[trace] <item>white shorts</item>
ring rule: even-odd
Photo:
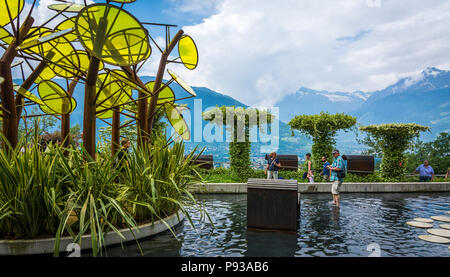
[[[278,179],[278,171],[272,171],[268,170],[267,173],[267,179]]]
[[[334,195],[339,195],[340,190],[342,183],[342,181],[334,181],[332,182],[331,193]]]

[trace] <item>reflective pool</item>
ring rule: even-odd
[[[194,213],[195,230],[186,219],[176,229],[177,239],[169,232],[158,235],[148,240],[141,241],[140,244],[145,256],[253,256],[368,256],[373,253],[367,250],[369,245],[373,246],[372,250],[376,252],[378,245],[381,257],[402,256],[431,256],[450,257],[449,245],[436,244],[419,240],[417,235],[426,234],[426,230],[407,226],[406,222],[416,217],[427,217],[446,214],[450,209],[450,193],[418,194],[343,194],[340,209],[330,205],[331,195],[323,194],[302,194],[299,230],[295,233],[246,231],[246,195],[202,195],[197,198],[202,202],[210,215],[215,227],[207,220],[200,220],[199,213]],[[109,256],[141,256],[136,243],[109,248],[107,252]],[[443,223],[435,222],[434,228]]]

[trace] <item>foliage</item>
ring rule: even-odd
[[[154,119],[153,130],[152,134],[151,141],[155,140],[157,137],[163,133],[167,126],[167,124],[163,120],[165,114],[163,109],[158,109],[155,114]],[[128,118],[121,123],[124,127],[120,129],[120,136],[128,139],[132,142],[137,142],[137,130],[135,124],[131,124],[135,119]],[[108,125],[108,126],[99,128],[100,141],[102,141],[102,149],[110,149],[111,141],[112,127]],[[132,111],[132,113],[137,113],[137,105],[134,103],[125,106],[125,110]]]
[[[167,141],[160,136],[151,144],[145,147],[134,149],[128,159],[129,165],[125,170],[122,177],[123,181],[120,185],[121,191],[120,199],[125,205],[136,220],[140,221],[160,219],[171,214],[180,209],[190,218],[184,207],[183,203],[196,203],[196,199],[187,191],[188,185],[201,183],[202,179],[197,171],[198,165],[194,165],[194,162],[202,152],[196,155],[193,154],[197,151],[197,147],[185,157],[184,152],[184,144],[181,142],[173,142],[172,146],[167,146]]]
[[[384,177],[381,173],[367,174],[357,174],[347,173],[345,180],[346,183],[351,182],[418,182],[418,176],[403,176],[399,178],[395,178]],[[205,182],[210,183],[231,183],[240,182],[238,176],[233,172],[229,169],[221,168],[216,168],[212,170],[207,170],[203,169],[199,171],[203,178]],[[303,171],[285,171],[281,170],[279,173],[279,177],[285,179],[292,179],[296,180],[301,183],[307,183],[310,181],[307,179],[303,179]],[[256,170],[252,169],[251,172],[250,178],[267,178],[263,170]],[[322,177],[316,174],[315,178],[315,182],[325,182]],[[443,182],[445,178],[435,178],[434,182]]]
[[[418,137],[421,132],[430,130],[430,128],[428,127],[412,123],[404,124],[395,123],[389,124],[372,125],[360,127],[360,130],[367,132],[370,137],[366,140],[371,141],[373,146],[382,151],[383,156],[381,166],[381,170],[384,177],[393,178],[399,178],[404,175],[405,167],[405,158],[404,153],[411,145],[412,140]]]
[[[226,125],[231,137],[231,140],[229,144],[230,164],[230,168],[238,178],[239,181],[246,181],[251,175],[251,168],[250,153],[251,149],[250,134],[250,130],[255,127],[257,128],[266,127],[265,124],[269,124],[274,120],[274,116],[267,111],[251,108],[219,106],[203,113],[203,118],[222,127],[220,124]]]
[[[23,239],[32,239],[55,236],[55,255],[58,255],[59,245],[62,237],[70,235],[74,241],[79,243],[83,235],[91,234],[92,255],[103,255],[104,243],[104,235],[108,232],[113,231],[122,236],[118,230],[122,228],[134,229],[138,223],[160,219],[180,209],[190,218],[185,208],[186,205],[194,205],[202,212],[202,208],[187,190],[187,185],[200,182],[201,177],[195,173],[197,167],[192,163],[197,157],[192,152],[185,159],[183,142],[178,142],[173,144],[161,138],[148,147],[149,151],[145,152],[136,150],[129,154],[130,167],[125,169],[125,174],[121,174],[114,165],[117,157],[101,155],[98,160],[86,160],[82,152],[75,147],[64,149],[68,154],[64,156],[63,149],[58,146],[50,146],[47,152],[42,152],[37,142],[31,148],[21,152],[20,144],[13,150],[0,149],[0,238]]]
[[[433,168],[436,174],[445,174],[450,166],[450,135],[447,133],[440,133],[438,137],[433,141],[425,143],[419,140],[417,140],[413,146],[413,150],[406,153],[407,168],[407,172],[412,172],[418,165],[422,164],[425,159],[429,161],[430,164]]]
[[[344,130],[346,131],[356,125],[356,118],[343,113],[331,114],[321,112],[320,114],[314,115],[300,115],[296,116],[288,123],[292,129],[298,130],[304,134],[311,136],[313,140],[312,153],[312,159],[314,168],[319,168],[321,164],[321,158],[323,155],[330,156],[336,142],[334,138],[339,130]]]
[[[37,132],[38,136],[42,136],[51,132],[49,130],[53,130],[57,123],[57,118],[51,115],[44,115],[37,117],[27,117],[20,121],[19,126],[18,135],[19,133],[19,138],[24,138],[26,142],[32,141],[36,132]],[[36,115],[40,113],[38,108],[34,106],[32,114]]]
[[[55,207],[61,215],[61,220],[55,237],[56,241],[55,246],[55,255],[58,255],[59,245],[61,237],[66,231],[72,236],[73,241],[81,245],[82,235],[91,234],[91,243],[93,256],[101,255],[104,247],[104,234],[112,230],[115,231],[118,235],[124,238],[118,230],[118,228],[124,225],[131,230],[136,227],[136,223],[132,216],[119,201],[120,189],[115,182],[118,172],[110,169],[113,167],[114,158],[86,162],[83,154],[76,149],[72,148],[69,159],[61,159],[61,176],[66,176],[69,183],[68,187],[69,191],[64,200],[63,208]],[[78,219],[76,223],[71,225],[67,223],[71,215],[75,214]],[[62,151],[58,149],[59,156],[63,156]]]
[[[61,157],[52,153],[43,156],[37,143],[31,148],[22,153],[19,146],[11,151],[0,150],[0,238],[25,239],[36,238],[50,234],[54,234],[58,228],[59,218],[57,213],[53,207],[62,203],[66,181],[62,175],[58,174],[61,161]]]

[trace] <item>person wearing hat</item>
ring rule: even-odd
[[[331,166],[328,166],[328,168],[331,172],[330,181],[332,181],[332,187],[331,191],[333,196],[333,204],[339,207],[340,201],[340,194],[339,196],[341,186],[345,176],[345,163],[343,159],[340,154],[338,149],[333,149],[332,153],[334,160]]]

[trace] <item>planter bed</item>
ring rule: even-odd
[[[49,254],[53,254],[55,239],[53,238],[49,238],[45,239],[23,240],[0,240],[0,256],[17,255],[28,255]],[[165,224],[158,220],[153,223],[149,223],[138,226],[134,231],[134,236],[128,228],[119,230],[125,238],[124,240],[113,231],[108,232],[105,236],[105,246],[109,246],[134,241],[137,239],[143,239],[160,233],[169,230]],[[180,211],[165,218],[164,221],[172,228],[181,222],[185,217],[183,213]],[[66,252],[67,246],[73,242],[72,237],[65,237],[61,239],[60,246],[60,252]],[[82,238],[81,250],[86,250],[91,249],[91,244],[90,235],[84,235]]]

